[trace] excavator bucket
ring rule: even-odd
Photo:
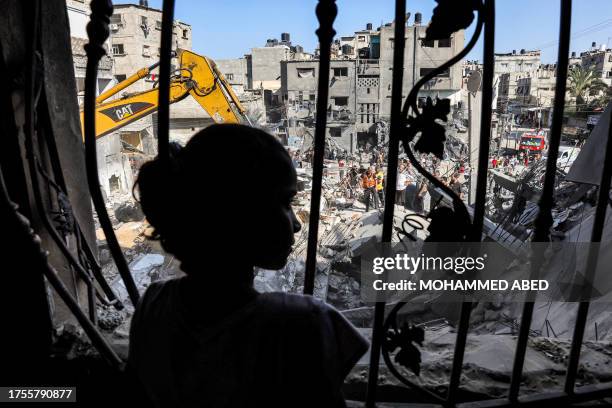
[[[190,77],[193,83],[189,93],[211,117],[217,123],[241,123],[237,111],[243,115],[244,111],[237,98],[220,73],[216,70],[213,62],[207,58],[186,50],[182,50],[180,54],[181,75],[184,77]],[[230,99],[235,106],[235,111],[228,102]]]

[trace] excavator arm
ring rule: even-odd
[[[179,57],[180,59],[181,70],[191,74],[191,79],[192,83],[188,92],[211,117],[217,123],[240,123],[240,119],[232,107],[233,105],[241,116],[245,116],[245,110],[230,86],[225,79],[212,60],[189,51],[182,51]]]
[[[245,114],[245,110],[230,86],[212,60],[189,51],[182,50],[179,55],[180,67],[172,77],[170,87],[170,104],[175,103],[191,95],[210,116],[215,123],[238,123],[245,122],[250,123]],[[126,95],[121,98],[105,102],[109,98],[139,80],[145,77],[160,64],[156,64],[140,70],[114,87],[97,97],[96,113],[96,137],[101,137],[114,131],[128,124],[155,112],[158,108],[159,89],[155,87],[146,91]],[[83,124],[83,111],[80,118]]]

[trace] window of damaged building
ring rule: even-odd
[[[113,44],[112,47],[112,52],[114,56],[121,56],[125,55],[125,53],[124,44]]]
[[[331,137],[341,137],[342,135],[342,128],[340,127],[330,127],[329,129],[329,133]]]
[[[314,78],[315,74],[315,68],[302,68],[298,67],[297,69],[296,67],[297,75],[300,78]]]
[[[435,46],[435,40],[427,40],[425,39],[421,41],[421,46],[424,48],[434,48]]]
[[[348,75],[348,68],[346,67],[336,67],[338,68],[333,68],[333,76],[336,77],[347,77]]]
[[[332,97],[332,98],[334,102],[334,106],[336,106],[343,107],[348,106],[348,97],[342,96],[338,96],[336,97]]]
[[[139,131],[123,131],[119,133],[122,144],[123,150],[125,152],[132,152],[136,149],[139,150],[143,150],[141,132]]]
[[[123,24],[122,17],[122,15],[120,14],[113,14],[110,19],[110,23],[113,24],[118,25],[118,26]]]
[[[419,69],[420,77],[422,77],[428,74],[434,70],[436,69],[434,68],[421,68]],[[436,77],[445,78],[449,78],[450,76],[450,71],[451,70],[447,69],[437,75],[436,76]]]
[[[446,48],[451,47],[451,44],[452,42],[450,37],[448,38],[438,40],[438,47],[441,48]]]

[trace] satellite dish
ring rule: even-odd
[[[474,71],[470,73],[470,74],[467,81],[467,87],[468,91],[474,94],[480,90],[481,90],[482,80],[482,75],[480,71]]]

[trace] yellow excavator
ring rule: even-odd
[[[179,50],[178,55],[180,66],[172,75],[170,87],[170,104],[175,103],[191,95],[210,116],[215,123],[242,123],[251,124],[244,108],[216,65],[211,59],[186,50]],[[151,90],[126,95],[121,98],[105,102],[109,98],[141,79],[147,77],[151,71],[160,66],[158,62],[149,67],[143,68],[96,98],[96,138],[106,135],[130,123],[155,112],[158,108],[159,88],[154,86]],[[83,125],[83,114],[81,110],[81,122]]]

